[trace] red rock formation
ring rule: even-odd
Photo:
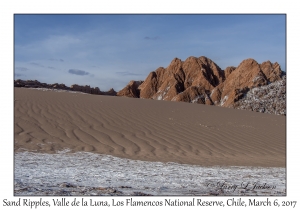
[[[213,61],[203,56],[198,58],[194,57],[190,57],[183,61],[177,58],[174,59],[167,68],[161,67],[150,73],[143,83],[138,86],[132,81],[122,90],[117,94],[122,96],[135,97],[150,99],[174,101],[179,101],[230,107],[237,101],[242,98],[247,91],[252,88],[266,85],[271,82],[281,80],[282,72],[278,63],[273,64],[269,61],[259,64],[253,59],[247,59],[241,62],[237,68],[232,66],[226,68],[225,71],[221,70]]]
[[[270,61],[265,61],[267,62],[263,62],[260,66],[261,70],[262,70],[266,77],[269,81],[269,82],[273,82],[277,81],[281,79],[282,72],[279,64],[276,61],[273,65]]]
[[[150,73],[143,83],[139,87],[140,93],[140,97],[143,98],[152,98],[153,95],[157,93],[159,85],[160,87],[162,80],[163,79],[161,79],[165,72],[165,69],[161,67],[155,71]]]
[[[134,80],[130,81],[128,85],[116,94],[118,95],[116,96],[125,96],[129,97],[138,98],[140,97],[140,92],[138,88],[143,82],[144,81],[132,81]]]
[[[172,101],[178,101],[195,103],[211,105],[213,104],[209,96],[209,93],[202,87],[190,86],[184,91],[173,98]]]
[[[179,100],[174,98],[176,96],[180,93],[186,90],[190,87],[200,87],[205,90],[211,90],[220,83],[224,80],[224,73],[213,61],[203,56],[198,58],[192,57],[187,58],[184,62],[177,58],[174,59],[166,69],[162,67],[158,68],[155,72],[151,72],[148,76],[143,84],[139,87],[140,91],[140,98],[150,98],[160,100]],[[195,95],[196,92],[192,93],[187,94]]]
[[[260,65],[253,59],[247,59],[243,61],[236,69],[230,73],[224,82],[216,87],[212,92],[211,97],[214,104],[219,105],[226,107],[230,107],[244,95],[248,90],[252,88],[266,85],[270,82],[277,81],[281,79],[281,75],[282,73],[280,67],[277,63],[273,64],[269,61],[264,63]]]

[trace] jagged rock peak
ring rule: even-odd
[[[139,87],[140,91],[140,98],[149,98],[161,100],[175,100],[175,96],[180,93],[193,86],[197,87],[196,89],[189,89],[194,91],[185,94],[195,95],[195,93],[200,93],[201,88],[205,90],[212,90],[216,86],[221,83],[224,79],[224,73],[217,64],[216,64],[210,59],[204,56],[197,58],[193,56],[189,56],[185,61],[182,61],[178,58],[174,58],[166,69],[162,67],[158,68],[155,72],[150,72],[144,83]],[[199,89],[198,91],[198,87],[202,87]],[[184,98],[190,98],[188,96]],[[179,99],[183,97],[177,97]]]
[[[115,91],[112,87],[111,90],[110,88],[108,92],[115,92]]]
[[[250,58],[242,61],[237,68],[233,70],[230,74],[226,76],[226,80],[222,83],[216,87],[211,96],[215,104],[227,107],[231,107],[231,106],[245,95],[247,91],[253,88],[263,86],[275,81],[281,80],[281,73],[280,66],[276,64],[276,66],[269,61],[259,64],[255,59]]]
[[[180,59],[176,57],[171,61],[171,65],[173,63],[178,63],[182,62],[181,59]]]

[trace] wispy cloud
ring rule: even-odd
[[[22,67],[15,67],[15,70],[22,71],[26,71],[30,69],[23,67]]]
[[[35,62],[30,62],[30,64],[36,66],[41,67],[45,67],[43,65]]]
[[[141,74],[134,73],[132,72],[124,71],[122,72],[116,72],[116,74],[118,74],[122,76],[140,76]]]
[[[73,69],[69,69],[68,73],[69,72],[71,74],[79,75],[82,76],[87,75],[90,73],[83,70]]]
[[[160,38],[158,36],[152,37],[147,36],[145,37],[144,38],[144,39],[149,40],[158,40]]]
[[[61,59],[57,59],[52,58],[48,59],[51,61],[55,61],[64,62],[64,60],[60,58]]]

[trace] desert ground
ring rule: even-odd
[[[271,178],[273,184],[285,186],[286,146],[286,117],[243,110],[187,103],[95,95],[71,92],[50,91],[34,89],[14,88],[14,127],[15,173],[16,187],[21,194],[28,194],[23,185],[30,184],[26,178],[32,176],[31,170],[38,171],[37,166],[45,166],[41,160],[64,161],[64,166],[69,167],[71,155],[76,160],[80,160],[88,154],[95,155],[95,159],[89,159],[94,163],[105,157],[111,158],[111,164],[124,159],[123,167],[118,166],[125,172],[126,162],[130,168],[134,168],[131,161],[150,163],[157,163],[159,168],[173,164],[174,170],[187,166],[193,167],[199,167],[196,171],[208,167],[212,168],[219,167],[215,172],[208,173],[206,177],[212,176],[217,183],[218,170],[227,170],[231,167],[239,167],[244,170],[253,177],[250,181],[255,181],[255,172],[260,171],[260,177],[267,177],[259,170],[270,170],[265,172],[280,178],[276,181]],[[236,174],[231,175],[228,183],[240,174],[240,170],[236,170]],[[25,171],[21,168],[26,166],[26,157],[31,164]],[[187,176],[188,171],[196,170],[182,169],[183,173]],[[72,167],[83,164],[75,161]],[[33,168],[32,160],[36,161]],[[106,168],[106,172],[113,169]],[[148,183],[143,179],[141,183]],[[101,168],[101,163],[96,166]],[[172,192],[177,192],[175,187]],[[281,192],[285,191],[284,186]],[[122,186],[118,181],[118,186]],[[238,180],[239,183],[244,180]],[[106,161],[105,165],[109,165]]]

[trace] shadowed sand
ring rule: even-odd
[[[174,162],[207,166],[216,165],[280,167],[285,167],[286,155],[285,117],[248,111],[204,105],[175,102],[104,96],[75,93],[47,91],[19,88],[15,88],[14,126],[14,144],[15,152],[21,152],[25,150],[47,153],[53,153],[69,148],[72,152],[81,151],[86,151],[105,154],[132,159],[166,162]]]

